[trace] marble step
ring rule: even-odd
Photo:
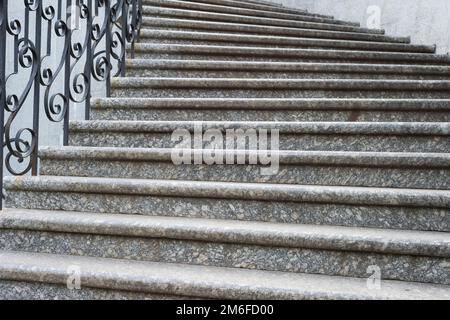
[[[219,134],[225,139],[228,132],[230,141],[238,141],[233,134],[246,138],[246,143],[240,147],[253,148],[249,143],[249,138],[267,133],[270,140],[270,133],[278,134],[278,150],[317,151],[355,151],[378,152],[421,152],[444,153],[450,152],[450,123],[386,122],[283,122],[195,121],[120,121],[71,121],[69,127],[69,144],[75,146],[165,148],[184,147],[189,148],[194,147],[194,134]],[[205,138],[203,148],[213,144],[211,138]]]
[[[112,78],[112,97],[120,97],[163,98],[167,97],[178,98],[375,98],[406,99],[450,99],[450,80],[396,80],[388,79],[384,80],[360,79],[281,79],[213,78],[205,78],[127,77],[119,78]]]
[[[358,41],[401,44],[410,44],[409,38],[397,37],[392,37],[384,35],[352,32],[348,32],[308,29],[283,27],[273,26],[266,26],[245,24],[218,22],[212,22],[197,20],[176,19],[166,18],[156,18],[148,17],[148,19],[143,19],[144,28],[141,32],[141,35],[145,33],[145,27],[156,27],[168,29],[191,31],[200,29],[203,30],[219,32],[233,32],[237,35],[256,34],[260,34],[274,36],[279,36],[316,39],[329,39],[345,41]]]
[[[383,64],[329,63],[277,62],[226,61],[196,60],[161,60],[139,59],[129,59],[126,63],[126,76],[131,77],[206,78],[254,78],[271,79],[275,78],[290,79],[366,79],[379,80],[383,79],[400,80],[443,80],[450,79],[450,66],[403,65]]]
[[[96,257],[234,268],[365,278],[371,275],[367,272],[371,266],[377,266],[381,279],[450,285],[450,233],[322,226],[300,225],[184,218],[152,217],[126,215],[37,210],[5,209],[0,218],[0,250]]]
[[[278,151],[271,155],[273,163],[269,165],[262,165],[260,157],[263,153],[256,151],[236,152],[216,149],[216,153],[206,150],[183,150],[178,153],[186,156],[186,164],[176,164],[172,149],[117,148],[97,147],[42,147],[39,152],[41,174],[55,176],[71,176],[119,178],[183,180],[233,182],[270,183],[318,185],[406,188],[435,189],[449,190],[450,186],[450,154],[428,153],[324,152]],[[250,165],[249,159],[255,159]],[[236,159],[242,159],[239,163]]]
[[[91,120],[115,120],[178,121],[337,121],[352,122],[357,121],[374,122],[450,122],[450,100],[378,99],[246,99],[229,99],[213,98],[209,99],[191,98],[93,98],[91,102]]]
[[[280,48],[331,49],[365,50],[370,51],[434,53],[435,46],[426,46],[378,42],[358,41],[347,41],[328,39],[322,39],[280,36],[249,34],[241,34],[204,30],[177,29],[156,27],[157,28],[150,28],[142,29],[141,34],[141,44],[174,44],[197,45],[211,45],[218,46],[223,45],[239,47],[241,46],[248,47]]]
[[[422,53],[389,52],[377,51],[337,50],[332,49],[280,48],[271,48],[250,46],[244,47],[225,45],[197,45],[185,44],[143,43],[136,43],[135,48],[135,54],[136,58],[141,58],[158,60],[163,59],[204,60],[240,61],[289,62],[330,62],[334,63],[338,62],[357,63],[398,64],[407,65],[412,64],[441,65],[448,66],[450,63],[450,57],[447,55],[442,55]]]
[[[273,10],[258,10],[212,4],[188,2],[189,1],[169,0],[145,0],[143,4],[144,14],[146,6],[169,8],[189,10],[193,10],[201,12],[207,12],[231,14],[246,16],[250,16],[270,18],[292,20],[305,21],[312,22],[355,26],[360,27],[359,23],[350,22],[333,19],[333,17],[303,12],[277,12]]]
[[[102,178],[93,177],[40,176],[36,177],[5,177],[6,208],[77,211],[105,213],[137,214],[151,216],[163,216],[285,223],[346,226],[431,231],[450,231],[450,191],[413,189],[294,185],[290,184],[243,183],[167,180]]]
[[[186,21],[202,21],[206,23],[213,22],[223,22],[229,24],[244,25],[263,26],[268,28],[273,27],[288,27],[291,29],[295,28],[308,29],[363,33],[374,34],[384,34],[384,30],[378,30],[370,29],[347,25],[341,25],[329,23],[322,23],[294,20],[279,19],[232,14],[209,12],[204,12],[192,10],[188,10],[169,8],[146,6],[144,9],[143,25],[155,25],[151,20],[163,17],[168,18],[189,19]]]
[[[134,298],[147,299],[155,296],[176,296],[223,299],[326,299],[347,300],[362,299],[400,299],[450,299],[449,286],[386,280],[381,282],[381,290],[376,290],[367,286],[367,280],[355,278],[241,269],[184,265],[171,263],[161,263],[115,259],[47,254],[36,254],[6,251],[0,253],[0,277],[5,284],[15,281],[23,288],[20,292],[29,292],[29,299],[55,294],[55,290],[63,297],[77,295],[80,299],[83,295],[92,296],[91,290],[99,289],[107,291],[101,297],[110,298],[117,295],[124,296],[134,294]],[[82,289],[74,293],[67,289],[67,280],[73,267],[77,265],[82,282]],[[11,290],[1,290],[0,296],[11,296]]]

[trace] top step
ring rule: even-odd
[[[247,9],[256,10],[266,11],[270,11],[282,13],[297,14],[301,14],[312,15],[314,14],[309,14],[306,10],[289,8],[284,7],[275,5],[253,3],[245,1],[239,0],[181,0],[179,1],[201,4],[209,4],[227,7]],[[327,15],[314,15],[326,18],[334,18]],[[148,0],[144,0],[143,2],[145,5]]]
[[[262,10],[278,12],[291,13],[297,14],[299,13],[303,14],[307,14],[307,10],[292,8],[284,7],[278,4],[268,2],[264,3],[254,1],[242,0],[183,0],[185,1],[220,5],[232,7],[237,7],[249,9]],[[329,16],[322,16],[325,17],[331,17]]]
[[[242,15],[274,18],[296,20],[313,22],[337,24],[355,26],[359,27],[360,23],[352,23],[344,21],[336,20],[331,17],[311,14],[307,13],[292,13],[278,12],[271,10],[258,10],[212,4],[177,0],[143,0],[144,6],[156,6],[168,8],[186,9],[193,10],[210,12],[234,14]]]

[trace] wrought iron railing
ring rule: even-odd
[[[126,69],[125,60],[128,54],[134,57],[134,43],[138,41],[142,17],[142,0],[0,0],[0,125],[0,135],[3,145],[0,151],[0,159],[3,159],[0,171],[0,190],[3,190],[3,177],[6,171],[13,175],[38,174],[38,153],[42,113],[49,122],[62,122],[63,145],[67,145],[69,121],[71,117],[71,107],[75,105],[84,107],[84,118],[90,119],[90,101],[93,83],[99,82],[104,83],[106,97],[111,93],[111,76],[125,76]],[[32,119],[32,123],[26,126],[20,119],[25,114]]]

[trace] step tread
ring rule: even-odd
[[[71,132],[84,131],[145,132],[163,132],[170,133],[177,129],[183,129],[194,130],[195,126],[200,126],[205,130],[211,128],[238,129],[278,129],[282,135],[284,133],[304,134],[308,133],[323,134],[340,134],[391,135],[442,135],[446,136],[450,135],[450,123],[432,122],[324,122],[320,121],[310,122],[295,122],[249,121],[143,121],[115,120],[74,120],[70,122],[70,128]]]
[[[384,229],[292,224],[191,218],[148,216],[60,211],[16,209],[5,209],[0,216],[0,228],[7,229],[36,230],[40,231],[78,233],[138,237],[159,238],[259,245],[330,250],[385,253],[389,254],[412,255],[442,257],[450,257],[450,234],[441,232],[421,231],[389,230]]]
[[[415,65],[413,64],[408,65],[388,64],[346,63],[324,63],[302,62],[272,62],[250,61],[191,60],[161,59],[130,59],[126,61],[127,68],[136,69],[143,69],[147,68],[160,69],[168,69],[185,70],[183,69],[196,70],[223,70],[225,71],[234,70],[238,71],[247,70],[258,72],[269,71],[288,72],[305,71],[355,73],[388,73],[427,74],[446,75],[450,74],[450,66]]]
[[[434,111],[450,110],[450,99],[350,99],[328,98],[293,98],[289,99],[251,98],[132,98],[134,97],[120,98],[91,98],[92,108],[165,108],[170,109],[179,108],[202,109],[231,109],[256,110],[261,109],[278,110],[301,110],[305,109],[346,110],[411,110]]]
[[[435,168],[450,168],[450,153],[422,153],[394,152],[359,152],[337,151],[295,151],[281,150],[276,152],[279,157],[280,164],[307,164],[340,166],[341,165],[366,166],[388,167],[397,166],[414,167],[423,169],[432,167]],[[66,147],[41,147],[39,151],[39,158],[44,159],[67,160],[85,160],[89,159],[96,160],[123,161],[160,161],[171,162],[172,148],[138,148],[104,147],[79,147],[70,146]],[[229,151],[223,150],[224,154],[230,153],[235,154],[257,154],[259,151]],[[197,151],[192,149],[192,154],[197,153],[202,153],[203,150]]]
[[[361,187],[325,186],[282,184],[196,181],[105,178],[95,177],[40,176],[38,177],[5,177],[5,188],[7,192],[20,190],[25,191],[100,193],[104,194],[153,195],[162,195],[172,197],[184,196],[198,198],[231,199],[249,199],[265,201],[280,201],[334,203],[347,204],[401,206],[445,208],[450,208],[450,191],[440,190]]]
[[[200,41],[201,44],[212,45],[218,45],[223,44],[237,46],[262,46],[269,49],[274,48],[312,48],[346,50],[363,50],[377,52],[377,51],[407,53],[422,53],[435,54],[435,46],[418,45],[375,41],[347,40],[318,38],[314,37],[310,38],[306,37],[288,36],[276,36],[268,34],[257,34],[233,33],[226,31],[221,32],[216,30],[211,31],[199,30],[184,30],[162,29],[149,28],[141,31],[141,44],[146,44],[159,43],[163,41],[174,43],[178,42],[196,44]]]
[[[244,78],[189,78],[149,77],[118,77],[111,80],[113,88],[147,87],[160,88],[201,88],[205,89],[226,88],[232,88],[247,89],[251,88],[260,90],[277,88],[288,89],[361,89],[371,90],[375,89],[394,90],[418,90],[416,89],[439,91],[445,91],[450,89],[450,80],[407,80],[385,79],[272,79],[266,78],[262,79]]]
[[[368,290],[366,279],[289,273],[186,265],[149,262],[129,261],[113,259],[29,253],[7,252],[0,252],[0,277],[6,280],[16,280],[52,283],[66,285],[68,272],[72,266],[78,266],[84,287],[91,287],[146,292],[167,293],[180,295],[215,298],[280,299],[330,298],[339,299],[450,299],[450,286],[391,281],[381,281],[381,290]]]
[[[198,3],[175,0],[144,0],[143,9],[145,15],[146,11],[146,6],[156,6],[168,8],[178,8],[209,12],[226,13],[255,16],[274,17],[279,18],[299,20],[317,21],[356,26],[360,26],[360,24],[351,22],[334,19],[332,16],[327,16],[304,12],[277,12],[273,10],[265,10],[244,8],[204,3]]]
[[[148,15],[164,16],[173,17],[203,19],[207,21],[244,22],[256,25],[279,26],[283,26],[300,27],[298,26],[310,27],[313,29],[324,29],[350,31],[373,34],[385,34],[385,31],[380,29],[372,29],[349,25],[342,25],[331,23],[328,21],[305,21],[289,19],[261,17],[242,14],[225,13],[201,11],[183,9],[147,6],[145,8],[145,13]],[[144,23],[151,22],[148,16],[143,19]]]
[[[317,59],[360,59],[364,60],[371,59],[403,61],[418,61],[423,62],[450,63],[450,56],[437,54],[425,53],[414,53],[396,52],[374,51],[344,50],[328,49],[283,48],[247,47],[243,46],[209,45],[173,44],[162,44],[136,43],[135,47],[137,53],[153,52],[166,53],[198,54],[225,55],[272,56],[281,57],[307,57]]]
[[[150,18],[148,20],[143,18],[143,27],[140,34],[145,35],[146,25],[165,27],[187,28],[230,31],[235,31],[242,34],[249,33],[262,33],[270,35],[278,35],[304,37],[310,38],[325,39],[357,40],[362,41],[374,41],[392,43],[410,44],[410,38],[406,37],[390,36],[382,34],[365,33],[354,31],[348,31],[321,29],[314,29],[306,26],[302,27],[273,26],[257,25],[252,24],[211,21],[192,20],[176,18]]]

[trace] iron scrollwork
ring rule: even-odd
[[[0,153],[0,158],[5,158],[0,173],[0,190],[2,185],[4,167],[13,175],[37,174],[37,160],[41,107],[47,120],[51,122],[63,122],[64,143],[67,144],[69,114],[71,104],[85,104],[85,118],[89,119],[91,91],[93,81],[105,82],[106,93],[109,97],[111,87],[110,80],[111,76],[125,76],[127,49],[134,57],[134,44],[139,38],[139,32],[142,22],[142,0],[60,0],[56,1],[38,0],[23,0],[24,21],[17,17],[10,18],[8,14],[8,0],[0,0],[0,124],[0,135],[3,139],[3,147]],[[32,126],[24,125],[22,119],[23,114],[32,116]],[[21,81],[13,81],[19,77]],[[14,0],[15,6],[20,5]]]

